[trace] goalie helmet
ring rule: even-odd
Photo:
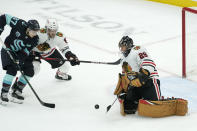
[[[126,36],[123,36],[119,43],[119,48],[123,46],[126,46],[127,50],[132,48],[133,46],[133,41],[130,37]]]
[[[130,37],[126,36],[123,36],[120,41],[118,45],[119,47],[120,48],[124,46],[126,46],[126,50],[121,52],[123,53],[122,54],[126,57],[127,57],[130,52],[130,50],[134,45],[133,46],[133,41]]]
[[[45,26],[46,29],[54,30],[58,30],[58,24],[56,20],[57,19],[51,18],[49,19],[47,19]]]

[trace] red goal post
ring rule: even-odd
[[[185,78],[187,74],[186,73],[187,68],[186,65],[186,43],[187,45],[186,40],[186,12],[190,12],[191,13],[197,14],[197,10],[191,8],[185,7],[183,8],[182,9],[182,77],[183,77]]]

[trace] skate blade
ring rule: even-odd
[[[54,77],[58,80],[69,81],[73,78],[67,79],[62,78],[57,76],[56,76]]]
[[[23,100],[20,100],[12,97],[10,100],[10,102],[16,103],[19,104],[23,104]]]

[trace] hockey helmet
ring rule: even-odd
[[[52,18],[48,18],[50,19],[47,19],[45,26],[46,29],[54,30],[58,30],[58,24],[56,20],[57,19]]]
[[[126,36],[123,36],[120,41],[119,44],[119,48],[123,46],[126,46],[127,50],[131,49],[134,45],[133,46],[133,41],[130,37]]]
[[[40,26],[37,20],[29,20],[28,23],[28,28],[31,30],[37,31],[40,30]]]

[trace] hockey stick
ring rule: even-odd
[[[100,64],[105,64],[112,65],[116,65],[120,64],[121,59],[118,60],[114,62],[101,62],[91,61],[79,60],[79,62],[83,63],[87,63]],[[66,59],[52,58],[45,58],[41,57],[41,59],[47,60],[60,61],[71,61]]]
[[[118,97],[117,97],[111,105],[107,106],[107,110],[106,113],[109,111],[116,101],[117,101]]]
[[[19,65],[16,60],[15,60],[11,54],[8,50],[6,50],[8,54],[12,60],[17,66],[20,72],[24,78],[25,80],[28,84],[31,89],[38,100],[41,104],[42,105],[46,107],[53,108],[55,108],[55,104],[50,103],[46,103],[41,100],[37,94],[28,80],[22,71],[21,67]]]

